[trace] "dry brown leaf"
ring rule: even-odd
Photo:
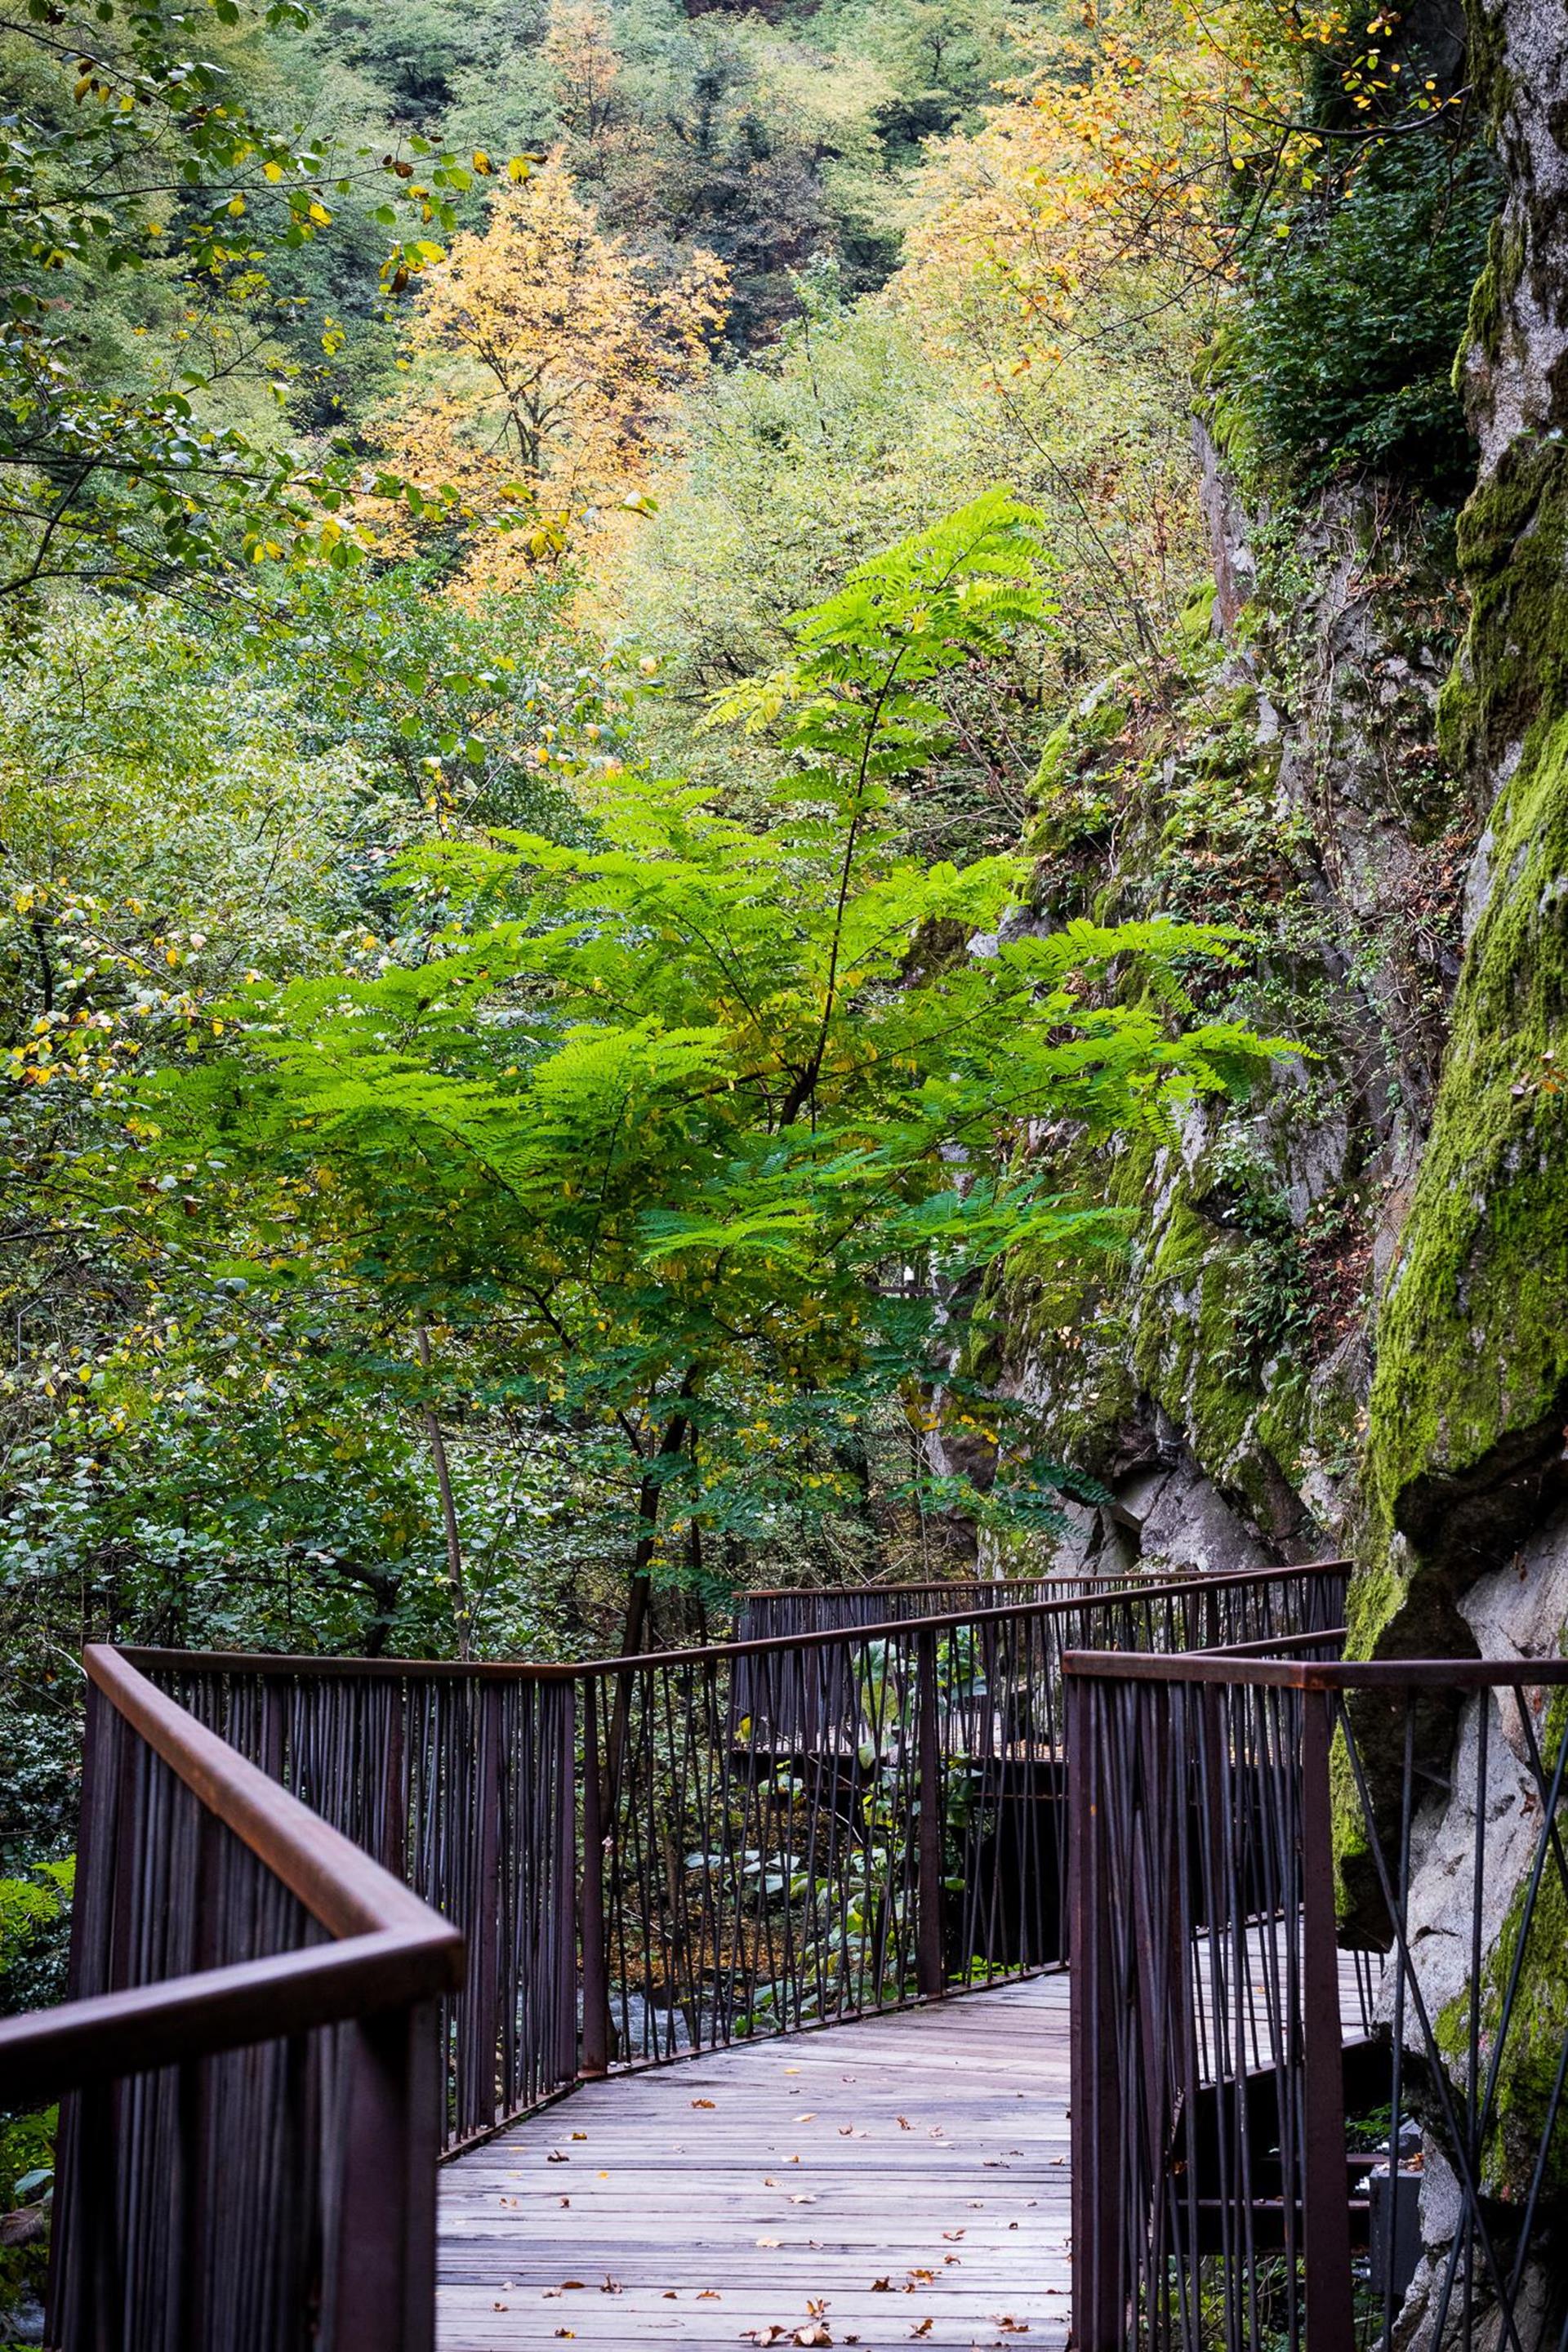
[[[714,2109],[716,2104],[713,2100],[707,2098],[696,2098],[689,2103],[694,2109]]]
[[[721,2299],[719,2291],[711,2290],[700,2290],[698,2294],[696,2300],[717,2300]]]
[[[796,2192],[789,2194],[788,2200],[792,2205],[805,2205],[816,2201],[816,2194],[809,2192]]]
[[[552,2164],[568,2163],[571,2159],[565,2153],[552,2151],[547,2154],[546,2162]]]
[[[954,2230],[945,2231],[942,2233],[944,2240],[953,2242],[961,2241],[965,2236],[965,2227],[961,2227]]]
[[[589,2136],[585,2131],[578,2130],[574,2130],[570,2137],[575,2142],[585,2142]]]
[[[932,2319],[928,2315],[910,2329],[910,2339],[914,2340],[930,2335],[932,2326]]]
[[[819,2321],[795,2330],[791,2340],[795,2347],[823,2347],[831,2346],[834,2340],[827,2327]]]
[[[886,2275],[873,2280],[869,2292],[892,2292],[890,2278]]]
[[[607,2273],[599,2292],[607,2294],[618,2295],[624,2292],[622,2285]]]
[[[839,2127],[839,2136],[865,2138],[868,2135],[863,2129],[852,2126]]]
[[[899,2127],[904,2131],[911,2131],[914,2127],[906,2117],[900,2115],[896,2117]]]
[[[558,2338],[574,2339],[575,2331],[570,2328],[563,2326],[554,2330],[554,2336]]]

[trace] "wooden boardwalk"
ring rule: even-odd
[[[442,2174],[437,2338],[440,2352],[527,2352],[573,2340],[583,2347],[860,2345],[863,2352],[1020,2345],[1062,2352],[1068,2327],[1068,1982],[1058,1976],[590,2085],[449,2165]]]

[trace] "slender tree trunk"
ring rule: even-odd
[[[434,1459],[442,1508],[447,1559],[447,1569],[459,1658],[466,1662],[471,1657],[471,1614],[466,1589],[460,1536],[446,1444],[434,1405],[426,1396],[420,1408]],[[416,1347],[421,1368],[428,1374],[432,1367],[427,1328],[420,1324],[416,1329]]]
[[[665,1427],[657,1454],[646,1462],[638,1496],[638,1534],[628,1590],[620,1654],[626,1656],[639,1654],[647,1640],[651,1603],[651,1563],[656,1543],[663,1480],[658,1473],[684,1450],[690,1421],[684,1408],[695,1393],[697,1373],[693,1368],[683,1380],[678,1408]]]

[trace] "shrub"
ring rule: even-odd
[[[1223,336],[1215,367],[1226,434],[1237,454],[1283,470],[1301,487],[1320,483],[1341,468],[1398,473],[1441,503],[1456,502],[1467,487],[1474,464],[1452,373],[1499,195],[1493,163],[1479,146],[1456,155],[1433,138],[1406,136],[1374,146],[1350,178],[1289,221],[1276,219],[1274,236],[1251,265],[1237,319]]]

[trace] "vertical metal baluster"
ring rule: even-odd
[[[942,1779],[938,1731],[936,1635],[930,1629],[918,1635],[916,1664],[919,1797],[919,1878],[917,1902],[917,1979],[920,1992],[928,1999],[941,1996],[944,1989],[942,1949]]]
[[[580,1919],[583,2015],[579,2072],[584,2078],[601,2077],[608,2073],[609,2026],[604,1880],[605,1832],[601,1806],[597,1678],[589,1674],[582,1680],[583,1759],[583,1840]]]
[[[1323,1692],[1307,1691],[1301,1708],[1302,1969],[1303,2116],[1305,2141],[1303,2188],[1304,2231],[1310,2284],[1306,2332],[1308,2352],[1353,2352],[1354,2337],[1346,2168],[1342,2037],[1340,2009],[1330,1761],[1331,1731],[1329,1696]]]

